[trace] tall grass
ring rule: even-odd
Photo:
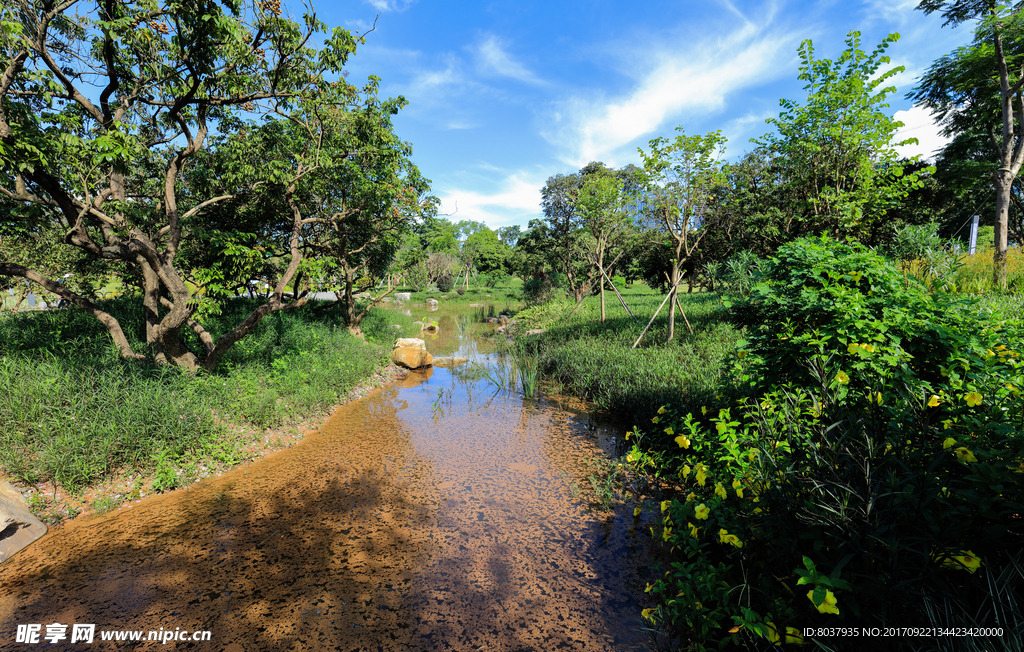
[[[320,310],[287,311],[271,315],[228,352],[215,374],[194,374],[120,359],[103,329],[93,319],[77,310],[43,311],[7,316],[0,320],[0,472],[27,483],[52,481],[73,492],[93,484],[122,469],[152,470],[158,461],[172,459],[184,463],[201,456],[226,435],[225,422],[264,430],[326,412],[341,397],[385,363],[392,339],[414,330],[412,319],[393,311],[373,310],[363,323],[366,342],[351,335],[328,306]],[[139,340],[143,330],[140,309],[128,297],[108,302],[105,308],[119,318],[136,350],[144,350]],[[224,314],[208,318],[206,325],[215,335],[223,332],[253,307],[241,299],[226,306]]]
[[[549,304],[527,309],[517,314],[516,319],[531,328],[546,328],[546,333],[529,338],[537,348],[539,365],[544,377],[562,385],[568,392],[591,400],[598,408],[612,410],[625,418],[643,418],[665,403],[698,409],[721,376],[724,358],[734,350],[740,333],[725,321],[725,313],[715,293],[680,294],[680,300],[695,333],[689,334],[677,313],[676,338],[667,343],[667,314],[664,309],[636,349],[631,347],[664,296],[642,284],[635,284],[622,295],[638,318],[633,320],[618,302],[607,303],[607,321],[600,323],[597,297],[588,298],[572,317],[568,317],[570,306],[563,303]]]

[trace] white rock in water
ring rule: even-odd
[[[425,341],[418,338],[398,338],[392,348],[399,348],[408,347],[426,350]]]

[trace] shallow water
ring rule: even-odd
[[[134,506],[56,530],[0,567],[0,649],[32,649],[14,642],[17,624],[94,623],[98,630],[210,630],[211,642],[171,642],[175,649],[228,650],[639,650],[647,640],[639,614],[646,569],[646,541],[631,514],[594,514],[573,499],[571,484],[585,482],[586,460],[614,448],[618,430],[595,425],[583,404],[566,399],[526,399],[498,391],[464,367],[415,374],[336,411],[320,430],[293,447],[184,490],[148,499]],[[491,327],[458,318],[465,310],[432,315],[441,325],[440,335],[426,339],[431,353],[486,360],[488,345],[474,336]],[[81,649],[133,646],[98,642],[63,647]]]

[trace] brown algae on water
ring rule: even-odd
[[[18,624],[82,623],[96,624],[97,630],[209,630],[211,642],[175,642],[176,649],[273,650],[625,650],[642,648],[647,640],[639,613],[648,550],[630,515],[591,513],[573,499],[569,484],[585,482],[586,460],[602,453],[613,433],[585,426],[576,411],[545,399],[529,400],[504,392],[460,369],[439,369],[414,383],[396,383],[337,410],[319,431],[293,447],[185,490],[148,499],[133,507],[57,529],[0,567],[0,648],[14,643]],[[481,359],[480,345],[464,322],[455,336],[427,342],[433,353]]]

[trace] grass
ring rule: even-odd
[[[252,432],[279,427],[325,413],[349,391],[387,363],[391,340],[415,330],[411,318],[394,311],[372,310],[363,323],[366,342],[353,337],[328,310],[285,311],[266,317],[256,330],[230,350],[216,373],[195,375],[147,363],[125,362],[118,357],[103,329],[90,317],[75,309],[0,316],[0,472],[25,484],[51,483],[70,493],[80,492],[121,471],[155,474],[154,488],[172,488],[196,475],[196,468],[209,462],[230,466],[240,460],[239,449],[246,443],[231,436],[241,428]],[[107,309],[119,317],[136,350],[145,350],[137,340],[142,329],[141,312],[129,297],[107,302]],[[229,303],[225,314],[209,318],[207,325],[217,336],[251,309],[248,300]]]
[[[695,333],[689,334],[677,312],[675,339],[667,343],[667,315],[664,309],[636,348],[631,347],[665,296],[636,282],[632,287],[620,290],[638,319],[633,319],[615,299],[606,297],[607,321],[599,322],[599,297],[588,297],[571,318],[567,315],[573,304],[558,302],[529,308],[516,315],[518,333],[534,328],[546,328],[545,333],[525,339],[538,350],[538,363],[545,379],[559,383],[570,393],[590,400],[599,408],[613,411],[625,418],[643,419],[668,402],[686,409],[696,409],[709,396],[722,373],[723,362],[734,349],[740,333],[725,321],[725,313],[715,293],[681,294],[680,299]]]

